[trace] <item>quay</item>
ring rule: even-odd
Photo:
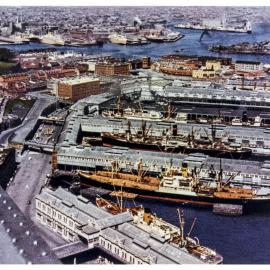
[[[200,264],[205,262],[188,253],[186,249],[169,243],[165,241],[159,236],[149,232],[149,233],[132,224],[133,219],[132,215],[128,212],[113,215],[96,206],[80,195],[76,196],[61,187],[54,191],[47,188],[43,188],[42,192],[36,196],[36,217],[39,222],[48,228],[61,236],[66,240],[75,244],[70,246],[71,252],[66,254],[59,249],[59,256],[64,256],[72,253],[73,247],[78,245],[83,248],[77,241],[83,242],[89,249],[101,246],[103,250],[108,252],[126,263],[134,264]]]

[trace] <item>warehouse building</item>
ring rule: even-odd
[[[64,81],[60,81],[58,84],[58,89],[57,93],[59,97],[61,97],[75,101],[86,97],[92,95],[100,94],[101,92],[100,84],[100,80],[95,78],[80,78],[78,79],[72,79]]]

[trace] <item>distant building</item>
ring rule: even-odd
[[[235,69],[236,71],[249,72],[253,72],[262,71],[263,69],[263,64],[261,62],[249,61],[236,61],[235,64]]]
[[[100,81],[99,79],[89,78],[81,78],[79,79],[72,79],[64,81],[59,81],[58,85],[58,89],[57,93],[59,97],[67,98],[73,101],[77,101],[78,100],[86,97],[92,95],[101,94]]]
[[[119,62],[109,63],[104,62],[102,63],[97,63],[95,66],[95,73],[98,75],[106,76],[123,75],[129,75],[130,65],[129,63],[123,63]]]
[[[143,69],[147,69],[151,67],[151,58],[149,57],[143,57],[142,60],[142,67]]]
[[[219,61],[211,60],[207,60],[205,65],[207,70],[210,70],[217,71],[221,69],[221,62]]]
[[[192,77],[195,78],[202,79],[207,78],[211,78],[215,77],[215,71],[212,69],[208,69],[205,67],[203,67],[197,70],[193,70],[192,73]]]

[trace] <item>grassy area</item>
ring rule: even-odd
[[[34,99],[30,100],[26,100],[18,98],[16,99],[12,99],[7,102],[5,110],[5,115],[12,113],[19,114],[18,116],[21,118],[22,118],[26,115],[29,110],[33,105],[35,101]]]
[[[17,63],[8,62],[0,61],[0,74],[3,74],[7,72],[12,70],[17,64]]]

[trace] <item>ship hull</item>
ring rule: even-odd
[[[156,143],[144,143],[122,140],[120,140],[116,138],[102,135],[102,140],[103,144],[118,146],[129,147],[129,148],[145,150],[154,151],[168,152],[173,153],[184,153],[188,154],[191,153],[200,152],[210,156],[216,156],[226,158],[247,158],[251,156],[253,151],[249,150],[237,151],[226,151],[219,149],[196,148],[191,148],[183,146],[171,147],[167,147],[155,144]]]
[[[226,199],[222,198],[218,198],[204,195],[196,196],[187,195],[183,194],[169,193],[162,192],[158,190],[154,191],[140,189],[132,187],[122,186],[121,187],[113,185],[109,183],[100,182],[92,177],[90,176],[86,176],[81,174],[81,186],[83,187],[92,186],[105,189],[110,191],[121,190],[130,193],[136,194],[138,199],[139,198],[151,200],[166,201],[164,202],[178,203],[188,205],[195,205],[199,206],[212,207],[215,203],[224,204],[242,205],[249,208],[259,206],[263,206],[270,205],[270,198],[266,200],[256,199],[234,199],[228,198]]]

